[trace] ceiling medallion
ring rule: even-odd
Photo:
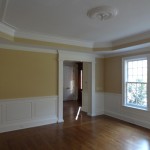
[[[118,10],[109,6],[98,6],[100,7],[96,7],[91,9],[87,12],[87,16],[90,18],[96,18],[100,20],[107,20],[117,15],[118,14]]]

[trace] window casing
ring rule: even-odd
[[[148,57],[146,56],[137,56],[133,57],[128,57],[123,59],[123,105],[129,107],[146,110],[148,110],[148,72]]]

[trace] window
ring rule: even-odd
[[[147,96],[148,72],[148,62],[147,57],[141,56],[137,56],[139,57],[131,57],[123,59],[123,67],[124,69],[123,74],[124,78],[123,91],[123,100],[124,106],[132,107],[134,108],[141,109],[145,109],[145,111],[148,107],[148,103],[147,99],[148,95]]]

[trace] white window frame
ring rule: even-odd
[[[150,84],[149,79],[150,81],[149,76],[149,72],[150,68],[149,70],[150,64],[150,54],[146,54],[148,55],[140,55],[128,57],[124,57],[122,60],[122,104],[123,106],[132,108],[137,109],[148,111],[150,107],[149,108],[150,104],[150,99],[149,88],[150,90],[149,86],[150,88],[149,82]],[[128,61],[141,60],[139,59],[143,60],[141,59],[147,59],[147,107],[143,107],[130,104],[132,105],[130,105],[126,103],[126,89],[127,73],[127,63]]]

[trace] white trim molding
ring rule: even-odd
[[[89,99],[88,106],[88,110],[87,114],[92,116],[96,113],[94,113],[95,101],[95,56],[92,54],[83,53],[77,52],[71,52],[61,51],[62,50],[58,51],[59,56],[58,61],[59,62],[58,69],[59,70],[58,75],[58,92],[59,96],[58,103],[58,122],[63,122],[63,65],[64,61],[71,61],[80,62],[84,62],[88,63],[89,67],[89,71],[88,71],[90,78],[90,84]]]
[[[42,96],[44,97],[40,97],[22,98],[12,99],[0,100],[0,133],[3,132],[10,131],[27,128],[50,124],[55,123],[57,123],[57,101],[58,97],[56,96]]]
[[[37,52],[46,53],[52,53],[57,54],[57,50],[52,49],[48,48],[38,47],[30,46],[30,47],[18,45],[6,44],[0,44],[0,48],[12,50],[25,51]]]
[[[104,113],[104,92],[95,92],[95,107],[93,116],[103,115]]]
[[[13,37],[14,37],[15,33],[15,29],[14,29],[11,27],[1,22],[0,23],[0,32],[7,34]]]
[[[145,54],[141,55],[137,55],[133,56],[125,57],[122,58],[122,94],[123,92],[122,97],[122,105],[126,107],[132,107],[136,109],[141,109],[146,110],[144,111],[150,110],[150,104],[149,100],[150,94],[149,96],[150,83],[149,85],[150,81],[149,83],[150,79],[149,80],[150,76],[150,54]],[[147,81],[145,81],[145,83],[147,86],[146,90],[147,92],[147,105],[145,107],[143,106],[128,104],[127,105],[126,98],[127,100],[126,95],[127,94],[126,91],[127,73],[127,62],[129,61],[133,61],[136,60],[147,60]],[[143,83],[142,81],[141,83]]]
[[[59,43],[63,44],[74,45],[78,46],[91,48],[93,47],[93,43],[91,42],[85,41],[81,41],[74,39],[70,39],[62,37],[54,36],[47,35],[38,33],[27,32],[19,31],[16,30],[15,35],[15,37],[29,39],[35,40],[48,42]]]

